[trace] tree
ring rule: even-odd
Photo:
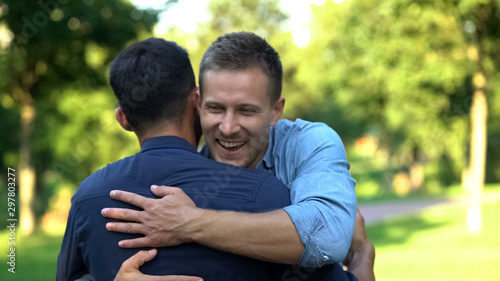
[[[344,109],[344,119],[352,119],[364,127],[363,131],[378,131],[381,143],[389,153],[389,167],[391,161],[397,165],[410,166],[410,177],[415,178],[412,171],[417,175],[423,163],[446,155],[452,158],[456,164],[455,170],[460,170],[464,163],[463,146],[465,135],[467,109],[456,110],[452,101],[456,96],[463,95],[463,85],[470,67],[466,59],[461,28],[457,25],[446,4],[441,1],[432,1],[417,3],[410,1],[351,1],[338,4],[327,2],[314,10],[313,42],[310,49],[326,50],[316,58],[331,65],[316,63],[328,71],[321,71],[326,74],[319,77],[319,91],[323,92],[325,101],[337,104]],[[417,178],[414,181],[417,188],[422,180]],[[335,11],[335,16],[328,18],[331,11]]]
[[[317,104],[335,104],[343,120],[355,120],[350,123],[363,127],[361,131],[380,130],[379,136],[391,156],[397,155],[400,164],[413,166],[440,160],[444,157],[450,158],[456,175],[464,169],[464,185],[479,194],[484,182],[487,128],[487,96],[495,91],[488,81],[493,81],[498,70],[499,62],[500,15],[497,1],[478,1],[474,0],[454,1],[392,1],[360,0],[336,4],[328,1],[322,6],[314,9],[311,51],[319,52],[310,62],[320,74],[316,80],[317,90],[324,94]],[[467,143],[470,137],[470,156],[467,158]]]
[[[463,174],[462,183],[470,197],[470,205],[468,215],[468,220],[469,231],[474,234],[480,233],[481,225],[481,215],[480,211],[481,195],[485,179],[486,166],[487,138],[487,125],[488,113],[487,92],[494,93],[494,88],[488,85],[488,81],[492,81],[495,77],[496,73],[500,70],[500,55],[497,54],[500,50],[500,13],[499,11],[500,1],[491,0],[487,1],[465,0],[458,2],[458,9],[461,22],[464,23],[466,34],[471,51],[470,59],[475,63],[475,67],[473,77],[473,82],[474,92],[472,98],[472,105],[470,114],[471,128],[472,130],[471,135],[469,165]]]
[[[19,1],[11,1],[1,4],[3,16],[0,20],[8,29],[13,38],[2,50],[2,59],[5,63],[2,72],[7,73],[6,82],[2,84],[2,92],[11,93],[16,105],[15,109],[20,111],[19,168],[19,185],[21,206],[20,223],[22,234],[30,234],[35,226],[33,210],[33,199],[35,192],[36,171],[33,156],[34,150],[45,137],[36,125],[57,117],[50,114],[50,108],[57,106],[57,99],[65,89],[75,89],[82,95],[106,84],[106,69],[108,64],[121,49],[141,32],[150,32],[153,25],[157,20],[157,13],[153,11],[140,11],[127,2],[106,0],[102,1],[86,0],[82,1],[52,0],[40,1],[35,5]],[[48,115],[37,114],[38,108],[45,108]]]

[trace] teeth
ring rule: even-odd
[[[219,141],[224,147],[228,147],[230,148],[240,146],[244,144],[246,142],[230,142],[219,140]]]

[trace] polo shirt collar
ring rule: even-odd
[[[196,153],[196,148],[191,145],[188,141],[182,138],[175,136],[161,136],[159,137],[155,137],[145,140],[141,148],[141,152],[144,152],[150,150],[166,148],[184,149]]]

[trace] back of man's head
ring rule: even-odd
[[[130,46],[118,54],[111,64],[110,73],[110,84],[129,123],[136,132],[140,133],[165,123],[177,125],[181,123],[189,94],[196,87],[194,73],[187,52],[175,43],[157,38],[150,38]]]
[[[273,104],[278,100],[281,95],[283,74],[282,65],[279,55],[264,39],[253,33],[247,32],[236,32],[226,34],[216,39],[209,47],[205,53],[200,63],[199,80],[201,93],[203,94],[203,84],[206,72],[210,71],[227,70],[225,71],[244,70],[254,67],[259,67],[266,75],[268,79],[268,92]]]

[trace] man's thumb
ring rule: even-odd
[[[140,251],[125,261],[122,265],[125,269],[126,270],[137,269],[145,263],[153,259],[157,254],[157,250],[155,249],[150,249],[149,251],[145,251],[145,250]]]

